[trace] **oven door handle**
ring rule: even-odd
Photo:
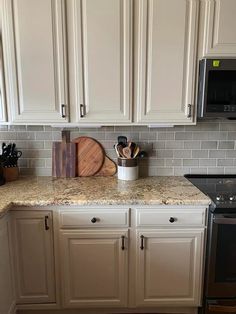
[[[236,306],[231,306],[215,305],[210,305],[208,306],[208,310],[209,312],[218,313],[218,312],[225,313],[236,313]]]
[[[229,217],[224,217],[218,218],[214,217],[213,220],[214,223],[217,224],[225,224],[236,225],[236,217],[233,218]]]

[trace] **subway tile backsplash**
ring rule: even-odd
[[[187,173],[204,174],[229,174],[236,173],[236,122],[224,120],[211,120],[213,121],[200,122],[195,126],[176,126],[172,128],[150,128],[143,126],[120,126],[96,128],[77,128],[71,129],[71,139],[80,136],[89,136],[98,140],[104,147],[108,156],[116,161],[116,156],[113,146],[119,135],[124,135],[134,141],[139,143],[141,147],[149,149],[149,157],[140,161],[140,173],[144,176],[148,175],[157,176],[173,176],[182,175]],[[18,149],[22,150],[23,154],[19,162],[21,174],[26,175],[51,175],[51,171],[52,141],[56,141],[61,140],[61,129],[48,126],[0,126],[0,142],[15,142]]]

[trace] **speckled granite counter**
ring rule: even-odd
[[[10,182],[0,187],[1,198],[0,199],[0,216],[4,214],[13,205],[37,206],[44,205],[158,205],[162,204],[169,205],[208,205],[210,201],[207,197],[183,177],[154,177],[142,178],[136,181],[129,182],[117,180],[117,177],[96,177],[65,179],[53,179],[50,177],[21,177],[18,181]]]

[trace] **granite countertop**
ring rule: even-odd
[[[201,192],[186,179],[183,177],[153,177],[141,178],[135,181],[123,181],[119,180],[115,177],[90,177],[78,178],[54,179],[50,177],[23,177],[16,181],[9,182],[0,187],[1,198],[0,199],[0,216],[4,214],[13,205],[17,206],[21,205],[26,206],[64,205],[163,205],[209,205],[210,199]]]

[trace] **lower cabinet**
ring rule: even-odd
[[[50,211],[18,211],[20,210],[11,213],[12,217],[12,234],[16,282],[16,298],[18,304],[27,304],[32,303],[36,304],[45,303],[50,303],[55,302],[55,279],[54,264],[53,241],[53,234],[52,215]]]
[[[127,307],[128,284],[128,256],[127,252],[128,246],[128,231],[120,231],[116,230],[108,231],[81,230],[79,231],[63,230],[60,235],[61,241],[62,286],[64,298],[63,302],[65,307]]]
[[[138,245],[137,248],[137,273],[136,277],[137,283],[137,292],[136,301],[138,306],[180,306],[200,306],[201,289],[202,283],[201,279],[203,256],[203,244],[204,228],[192,230],[178,229],[171,230],[167,229],[161,230],[148,230],[144,229],[137,232]]]
[[[14,294],[12,272],[13,274],[11,265],[12,263],[10,247],[10,236],[9,219],[8,215],[0,220],[0,314],[10,314],[14,313],[15,304],[14,299],[15,299]]]

